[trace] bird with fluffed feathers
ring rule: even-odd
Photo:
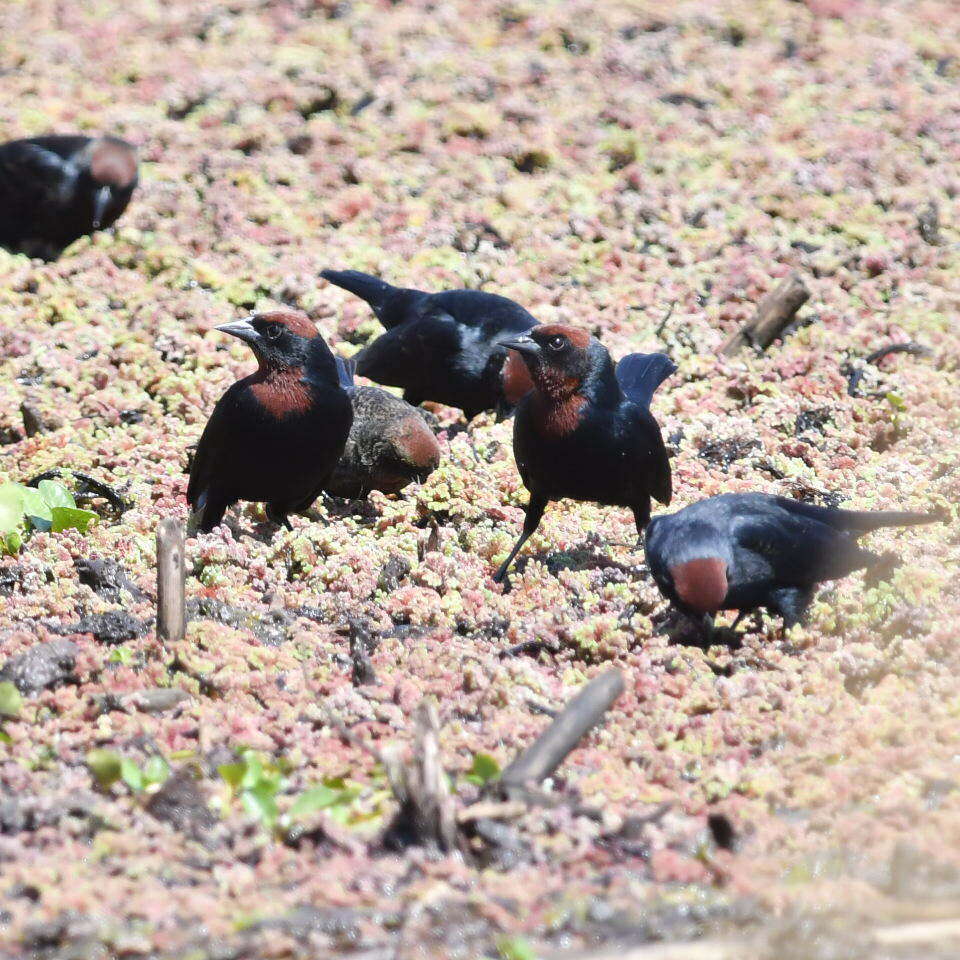
[[[78,238],[112,226],[125,210],[138,183],[138,166],[135,148],[125,141],[111,136],[50,135],[0,144],[0,247],[45,259],[53,259]]]
[[[648,408],[657,387],[677,368],[665,354],[629,354],[615,366],[606,348],[585,330],[566,324],[538,325],[523,336],[505,342],[505,346],[519,355],[530,375],[534,388],[522,398],[515,412],[513,441],[517,467],[530,495],[521,536],[493,578],[500,583],[520,549],[538,527],[549,502],[565,498],[631,508],[639,536],[650,519],[651,497],[668,506],[673,491],[670,464],[659,426]]]
[[[342,368],[313,324],[304,315],[276,310],[226,324],[215,328],[248,343],[258,362],[257,371],[233,384],[219,399],[200,438],[190,473],[187,499],[194,512],[190,526],[206,533],[220,523],[226,510],[238,501],[264,502],[269,520],[290,527],[288,514],[305,512],[324,489],[344,452],[354,414]]]
[[[463,410],[468,421],[483,411],[493,410],[501,417],[507,416],[532,385],[523,363],[509,361],[504,342],[537,326],[537,321],[527,310],[506,297],[479,290],[454,290],[435,293],[396,287],[374,276],[357,271],[322,270],[319,276],[366,301],[386,331],[356,356],[358,374],[382,385],[403,388],[405,400],[415,406],[427,400]]]

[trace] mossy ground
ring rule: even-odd
[[[676,506],[726,490],[760,490],[872,508],[951,506],[960,499],[958,383],[960,19],[949,0],[759,0],[755,2],[255,2],[7,0],[0,8],[0,128],[5,136],[107,129],[140,145],[143,185],[115,232],[80,242],[50,266],[0,252],[0,470],[19,481],[61,465],[107,480],[133,504],[118,523],[30,539],[20,555],[0,562],[0,646],[9,658],[90,615],[122,607],[146,622],[153,615],[154,531],[160,517],[184,516],[187,454],[220,392],[252,365],[246,349],[209,330],[249,309],[285,303],[306,311],[340,352],[351,353],[377,332],[366,305],[316,280],[321,267],[355,267],[422,289],[478,285],[518,299],[542,321],[561,319],[593,328],[614,354],[665,348],[680,366],[653,405],[672,444]],[[652,625],[663,604],[643,569],[628,512],[567,503],[551,507],[506,595],[489,578],[519,530],[524,493],[511,456],[510,425],[482,416],[463,431],[452,411],[439,408],[444,462],[427,483],[357,511],[326,505],[327,523],[301,519],[269,540],[221,530],[189,543],[188,597],[201,605],[182,644],[163,650],[150,629],[116,649],[80,633],[74,682],[27,699],[0,760],[0,954],[73,943],[119,955],[226,956],[239,943],[255,956],[494,956],[501,936],[572,947],[605,935],[685,936],[721,919],[834,909],[869,919],[952,909],[960,887],[960,721],[956,523],[876,534],[868,542],[904,560],[887,583],[852,577],[823,589],[806,629],[750,628],[738,650],[673,646]],[[465,773],[478,751],[507,762],[586,679],[612,663],[624,670],[628,692],[565,766],[555,787],[604,812],[598,821],[565,807],[532,812],[520,826],[529,849],[509,868],[375,852],[365,841],[389,809],[372,759],[337,736],[334,720],[375,745],[407,738],[411,709],[425,694],[437,697],[449,770]],[[292,764],[281,807],[313,782],[342,775],[362,785],[359,828],[318,830],[291,846],[267,838],[225,794],[215,766],[244,745]],[[200,787],[222,820],[205,843],[155,817],[123,786],[99,793],[84,760],[93,747],[199,767]],[[798,269],[813,290],[796,329],[762,356],[718,357],[718,347],[781,276]],[[117,559],[141,593],[99,594],[80,582],[74,562],[91,556]],[[375,686],[353,687],[345,622],[358,617],[375,637]],[[930,347],[931,357],[897,355],[867,368],[859,396],[848,396],[846,370],[879,346],[911,339]],[[192,696],[166,712],[141,711],[130,694],[173,685]],[[722,812],[735,828],[736,851],[714,849],[706,818]],[[19,407],[28,399],[47,427],[26,439]],[[939,244],[921,236],[917,216],[938,205]],[[540,653],[501,659],[503,649],[534,637],[546,642]],[[264,534],[259,507],[234,512],[237,527]]]

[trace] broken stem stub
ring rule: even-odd
[[[164,642],[176,642],[184,637],[186,630],[184,533],[182,523],[173,518],[166,518],[157,527],[157,638]]]
[[[535,742],[524,751],[507,767],[498,783],[499,789],[506,793],[537,785],[554,773],[587,733],[595,726],[624,690],[624,680],[621,671],[614,668],[603,673],[588,683],[555,718]]]
[[[721,354],[730,357],[749,345],[759,350],[766,350],[789,325],[800,308],[810,297],[810,292],[800,274],[792,272],[759,303],[755,316],[727,339],[720,350]]]

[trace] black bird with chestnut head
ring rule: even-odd
[[[607,350],[584,330],[566,325],[540,325],[526,335],[504,344],[521,355],[535,386],[517,406],[514,428],[514,452],[521,477],[530,494],[522,535],[493,578],[501,582],[519,550],[537,528],[549,501],[565,498],[631,508],[639,534],[649,522],[651,496],[666,505],[671,499],[671,470],[660,430],[648,407],[659,384],[677,368],[665,354],[630,354],[615,367]]]
[[[67,246],[80,237],[111,226],[125,210],[139,180],[135,149],[127,142],[110,136],[98,137],[51,135],[0,144],[0,245],[14,251],[53,260]]]
[[[320,276],[366,301],[387,331],[357,355],[357,373],[378,383],[404,389],[404,399],[415,406],[426,400],[460,408],[469,420],[484,410],[496,410],[499,416],[506,416],[532,385],[523,363],[509,362],[505,342],[537,325],[536,319],[517,303],[501,296],[478,290],[455,290],[431,294],[413,289],[399,288],[362,272],[323,270]]]
[[[821,507],[781,497],[757,493],[720,495],[694,504],[675,513],[654,518],[648,528],[645,547],[650,570],[662,593],[685,615],[704,624],[707,634],[712,633],[714,615],[721,610],[737,610],[741,616],[760,607],[782,617],[786,628],[802,621],[819,583],[844,577],[859,569],[874,567],[887,558],[859,547],[857,539],[866,533],[885,527],[917,525],[944,519],[937,513],[863,512]]]
[[[290,527],[287,514],[305,511],[323,490],[344,451],[353,418],[351,400],[343,385],[334,356],[311,322],[295,312],[269,312],[216,328],[248,343],[259,363],[258,371],[232,385],[217,403],[202,434],[191,471],[187,498],[195,513],[191,525],[205,532],[218,525],[229,506],[241,500],[266,503],[267,518]]]

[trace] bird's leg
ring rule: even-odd
[[[767,605],[773,612],[778,613],[782,616],[784,629],[788,629],[804,621],[807,610],[813,595],[813,590],[794,587],[783,587],[774,589],[770,592]]]
[[[644,531],[650,520],[650,502],[648,497],[644,502],[633,507],[633,511],[638,537],[637,546],[642,545],[644,537]]]
[[[265,513],[268,520],[272,523],[278,526],[284,526],[287,530],[292,532],[293,528],[285,511],[276,507],[273,503],[268,503],[265,508]]]
[[[543,498],[531,496],[530,500],[526,508],[523,531],[507,558],[499,568],[493,578],[494,582],[502,582],[514,559],[523,546],[537,528],[543,516],[548,501]]]
[[[712,642],[717,632],[715,622],[715,615],[707,613],[703,613],[700,624],[704,643],[704,646],[709,646]]]
[[[737,627],[748,611],[740,610],[737,615],[730,629],[735,631]]]

